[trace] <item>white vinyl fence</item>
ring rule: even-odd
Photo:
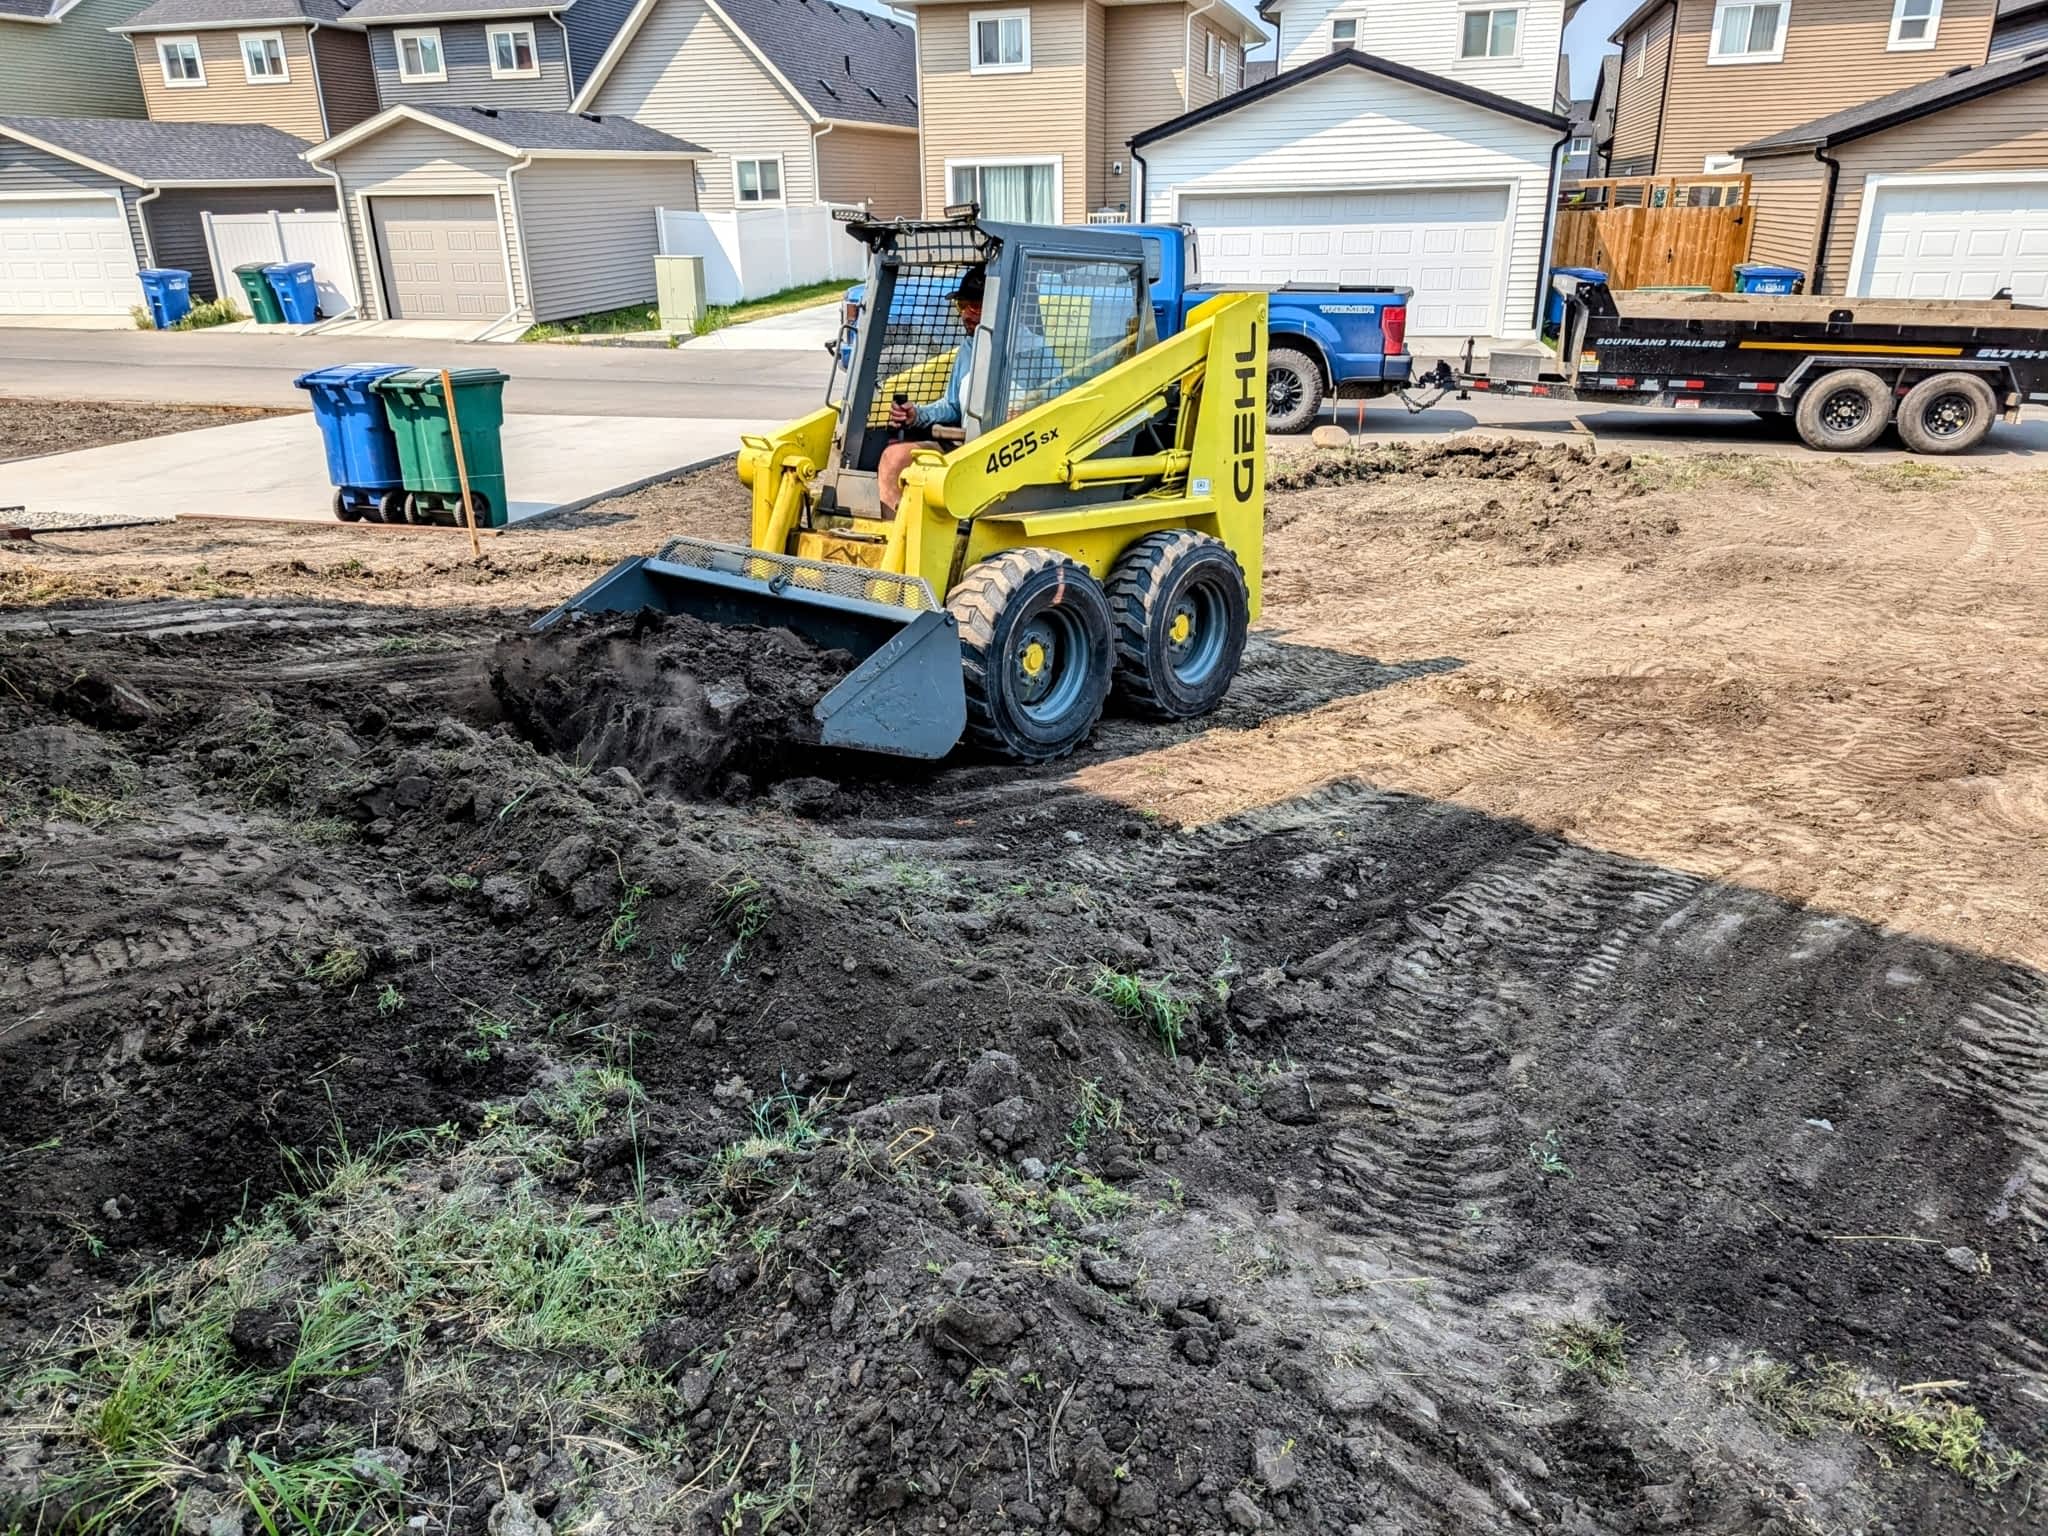
[[[790,288],[833,279],[857,280],[864,275],[866,251],[833,217],[830,205],[811,205],[785,208],[743,209],[711,213],[658,209],[659,249],[662,255],[688,255],[704,257],[707,303],[725,306],[762,297]]]
[[[225,215],[202,214],[217,292],[243,305],[243,295],[234,268],[252,262],[312,261],[321,315],[329,320],[357,308],[357,285],[351,252],[337,211],[299,211]]]

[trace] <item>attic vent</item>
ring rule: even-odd
[[[866,86],[862,86],[867,93],[878,105],[883,104],[883,99],[872,87]]]
[[[851,67],[851,59],[850,54],[843,55],[845,73],[850,76],[852,72]]]
[[[2022,56],[2025,61],[2037,60],[2048,56],[2048,46],[2029,51]]]
[[[838,94],[828,82],[821,78],[816,81],[824,91],[835,99],[838,99]]]
[[[479,107],[474,109],[482,115],[494,119],[498,118],[499,114],[498,110],[494,108]]]
[[[1965,64],[1956,66],[1945,72],[1945,78],[1952,78],[1970,72],[1975,66]]]

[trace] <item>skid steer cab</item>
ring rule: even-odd
[[[1197,308],[1180,334],[1156,338],[1145,241],[1110,227],[1046,227],[985,221],[970,207],[942,221],[851,222],[849,231],[870,250],[866,297],[823,407],[767,436],[743,438],[738,473],[753,495],[749,548],[682,540],[619,567],[556,612],[660,609],[726,623],[785,627],[821,645],[853,652],[859,664],[814,710],[823,744],[921,758],[941,758],[961,742],[1019,761],[1054,760],[1084,742],[1113,696],[1141,716],[1184,720],[1216,709],[1233,681],[1260,598],[1265,472],[1266,295],[1222,295]]]

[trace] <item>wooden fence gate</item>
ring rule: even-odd
[[[1660,188],[1633,205],[1576,205],[1569,200],[1558,211],[1552,262],[1558,266],[1587,267],[1606,272],[1614,289],[1692,285],[1730,292],[1734,285],[1734,267],[1748,259],[1753,227],[1745,186],[1739,193],[1731,187],[1717,196],[1732,196],[1738,200],[1715,204],[1692,200],[1682,188],[1667,199]]]

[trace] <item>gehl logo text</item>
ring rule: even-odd
[[[1261,407],[1257,362],[1259,347],[1258,327],[1249,329],[1246,349],[1235,356],[1238,389],[1233,418],[1233,490],[1236,501],[1241,504],[1250,500],[1256,480],[1256,448],[1259,411]]]

